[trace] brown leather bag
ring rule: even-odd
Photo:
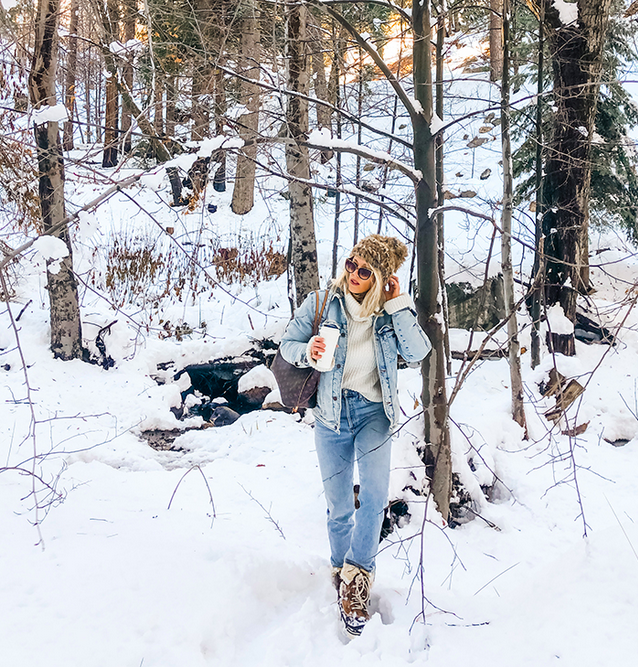
[[[286,361],[278,350],[271,364],[270,369],[275,376],[280,392],[282,402],[284,406],[292,408],[294,413],[301,408],[312,408],[316,406],[316,394],[321,372],[311,367],[297,367]],[[316,309],[312,336],[317,335],[321,319],[327,300],[329,291],[327,289],[320,311],[319,306],[319,294],[316,292]]]

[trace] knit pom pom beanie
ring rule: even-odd
[[[383,278],[385,284],[403,263],[407,256],[408,252],[407,247],[400,241],[393,237],[386,237],[378,234],[374,234],[364,238],[355,245],[352,251],[352,256],[357,255],[366,261],[370,266],[379,270]]]

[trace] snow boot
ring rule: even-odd
[[[346,633],[351,637],[359,637],[370,617],[368,607],[370,596],[370,591],[374,577],[372,573],[346,562],[340,573],[341,582],[338,602],[342,620]]]
[[[336,590],[338,594],[340,589],[341,583],[341,573],[342,567],[332,567],[331,572],[331,581],[333,586]]]

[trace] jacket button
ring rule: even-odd
[[[337,369],[341,368],[341,364],[337,364],[336,367]]]
[[[336,401],[337,399],[337,397],[335,396],[333,396],[333,400]]]

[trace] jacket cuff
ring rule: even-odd
[[[384,306],[385,312],[391,315],[403,309],[407,309],[416,310],[412,298],[407,293],[403,293],[398,296],[385,302]]]

